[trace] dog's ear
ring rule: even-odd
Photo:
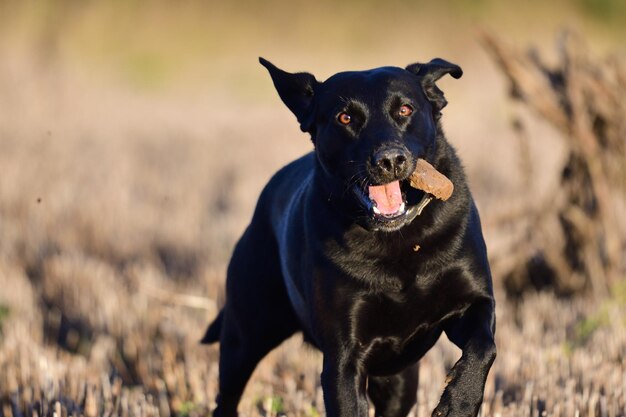
[[[418,63],[412,64],[406,67],[406,70],[413,73],[419,77],[424,92],[433,107],[433,113],[439,118],[440,112],[447,104],[447,102],[442,91],[436,86],[435,82],[445,75],[450,74],[453,78],[457,79],[461,77],[463,72],[459,66],[439,58],[435,58],[426,64]]]
[[[313,121],[311,105],[312,103],[315,89],[319,83],[312,74],[304,72],[296,73],[289,73],[278,68],[270,62],[260,56],[259,61],[269,72],[275,87],[281,99],[285,104],[295,115],[300,124],[301,130],[306,132],[311,130]]]

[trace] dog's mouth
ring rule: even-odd
[[[398,180],[385,184],[376,186],[372,185],[368,186],[368,196],[372,205],[372,210],[375,215],[385,218],[393,218],[404,214],[406,210],[406,206],[405,197],[402,193],[399,180]]]
[[[357,197],[361,205],[365,210],[369,219],[369,223],[375,229],[388,231],[397,230],[414,219],[419,213],[425,204],[424,201],[428,195],[421,191],[415,189],[410,186],[408,179],[396,180],[385,184],[377,185],[355,186],[353,190]]]

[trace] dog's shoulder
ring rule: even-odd
[[[273,194],[293,187],[297,187],[304,183],[314,170],[315,158],[314,152],[310,152],[294,160],[278,170],[271,178],[263,190],[262,195],[267,194]]]
[[[313,152],[310,152],[284,166],[274,173],[263,189],[259,197],[258,205],[275,204],[283,205],[300,189],[310,181],[314,168],[314,160],[315,156]]]
[[[302,204],[302,200],[312,181],[315,164],[315,155],[311,152],[291,162],[274,173],[263,189],[258,199],[252,220],[252,224],[257,223],[267,224],[278,235],[282,234],[284,228],[299,210]]]

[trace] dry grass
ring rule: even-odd
[[[124,84],[87,76],[65,62],[44,63],[7,45],[0,45],[0,416],[204,416],[214,406],[217,382],[217,347],[203,347],[196,343],[221,302],[225,265],[235,240],[248,220],[259,190],[273,171],[311,147],[293,119],[269,90],[269,80],[259,75],[268,89],[225,96],[226,87],[213,93],[165,90],[138,93]],[[508,301],[498,288],[498,358],[486,385],[484,416],[622,416],[626,414],[626,291],[618,286],[607,300],[558,299],[549,294],[531,294],[517,302]],[[464,157],[484,217],[487,239],[493,254],[504,248],[509,232],[492,228],[490,219],[519,202],[520,178],[506,172],[518,162],[513,136],[507,124],[512,109],[504,104],[502,90],[484,87],[503,85],[475,47],[467,55],[458,54],[469,63],[464,85],[448,83],[451,103],[446,114],[447,132]],[[319,384],[320,356],[295,336],[262,362],[250,383],[239,410],[246,416],[285,414],[316,417],[324,412]],[[414,416],[428,416],[441,394],[446,372],[460,354],[447,340],[443,340],[422,360],[419,400]],[[527,124],[531,135],[541,137],[528,145],[534,160],[540,161],[546,175],[536,184],[540,194],[562,153],[551,129],[535,120]],[[382,56],[406,59],[397,49]],[[484,159],[484,149],[490,149],[493,159]],[[477,61],[463,58],[476,53]],[[487,114],[481,108],[499,109]]]

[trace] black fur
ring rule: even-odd
[[[294,333],[302,330],[307,340],[324,354],[322,380],[326,412],[329,417],[367,417],[368,394],[378,416],[405,417],[416,401],[418,360],[433,346],[442,333],[463,350],[462,356],[450,371],[449,381],[432,416],[476,416],[482,401],[485,380],[495,356],[495,316],[491,278],[480,223],[458,156],[444,137],[439,119],[446,100],[435,82],[446,73],[458,79],[462,74],[460,67],[440,59],[403,68],[385,67],[367,71],[338,73],[321,84],[309,73],[290,74],[261,59],[261,63],[268,69],[281,98],[297,118],[303,130],[310,133],[316,150],[291,163],[274,175],[261,194],[252,221],[235,248],[228,270],[225,306],[207,332],[203,342],[220,341],[220,389],[215,416],[233,416],[247,380],[261,357]],[[454,193],[446,203],[434,199],[419,215],[417,207],[424,194],[409,187],[406,181],[419,157],[427,160],[454,183]],[[390,218],[376,214],[368,195],[369,186],[389,183],[400,180],[407,208]],[[414,111],[408,117],[399,111],[404,104]],[[337,120],[341,112],[349,115],[348,125]]]

